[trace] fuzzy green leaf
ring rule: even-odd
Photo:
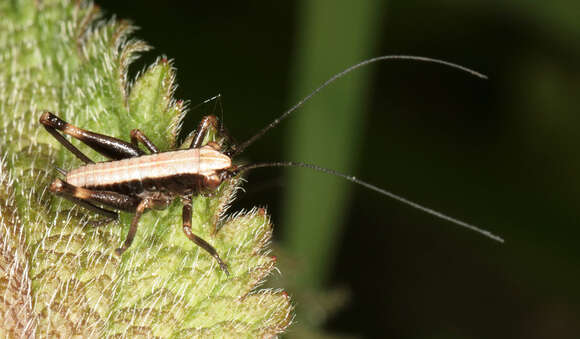
[[[134,243],[120,259],[113,252],[124,240],[132,215],[123,212],[119,222],[110,222],[51,194],[47,188],[57,175],[54,167],[73,168],[83,164],[44,131],[37,121],[42,111],[47,110],[80,127],[127,140],[131,129],[139,128],[162,150],[174,148],[184,110],[182,102],[173,98],[175,72],[169,61],[160,58],[131,84],[127,79],[127,69],[138,53],[149,48],[144,42],[128,39],[133,28],[127,21],[99,20],[99,10],[91,4],[60,0],[22,1],[0,2],[0,185],[0,336],[73,337],[134,337],[139,335],[165,338],[196,337],[260,337],[276,335],[288,326],[292,318],[292,308],[285,292],[255,289],[274,268],[275,259],[267,254],[272,227],[264,209],[257,209],[228,216],[216,233],[215,227],[234,196],[240,180],[229,180],[210,196],[196,196],[194,202],[192,231],[214,245],[231,270],[228,278],[213,258],[186,238],[181,229],[181,203],[176,201],[165,210],[148,212],[143,217]],[[103,161],[103,157],[86,147],[79,146],[92,160]]]

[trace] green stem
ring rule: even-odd
[[[375,46],[380,37],[379,23],[385,12],[384,1],[366,1],[353,3],[348,1],[302,1],[299,12],[299,27],[292,99],[299,98],[308,93],[329,77],[354,63],[375,55]],[[299,285],[319,290],[324,284],[333,263],[334,254],[341,235],[344,206],[348,202],[349,184],[340,179],[299,169],[290,169],[289,174],[289,190],[285,207],[286,215],[284,222],[284,245],[290,252],[301,260],[301,271],[296,278]],[[287,159],[314,163],[348,173],[354,173],[357,151],[365,118],[365,102],[370,80],[369,71],[361,70],[332,85],[309,103],[290,120]]]

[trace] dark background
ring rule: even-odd
[[[402,62],[377,64],[366,69],[368,85],[363,97],[366,105],[351,113],[361,121],[354,157],[356,164],[343,170],[450,215],[481,225],[506,239],[503,245],[350,184],[344,205],[333,207],[340,210],[337,235],[327,240],[333,242],[326,270],[312,287],[291,281],[307,263],[285,246],[285,236],[295,229],[284,221],[285,193],[293,184],[280,169],[259,170],[249,175],[245,193],[235,207],[267,206],[275,224],[275,246],[283,275],[274,275],[274,284],[287,290],[297,305],[296,324],[289,329],[288,337],[342,336],[405,338],[580,338],[579,193],[580,146],[578,97],[580,93],[580,3],[576,0],[544,2],[515,0],[501,1],[382,1],[373,20],[378,21],[373,47],[357,60],[385,54],[411,54],[445,59],[476,69],[490,76],[487,82],[437,65]],[[296,46],[310,33],[302,27],[308,1],[295,1],[171,1],[97,2],[107,14],[129,19],[141,28],[136,35],[156,48],[139,60],[132,70],[136,72],[162,54],[174,60],[179,86],[175,95],[194,105],[221,92],[225,122],[232,135],[243,141],[309,92],[296,90]],[[246,151],[244,161],[291,160],[286,152],[292,123],[288,121]],[[334,6],[357,7],[360,2],[326,1],[328,12],[312,14],[317,22],[331,22]],[[346,62],[307,87],[311,89],[353,62]],[[332,131],[341,136],[327,112],[317,111]],[[338,20],[342,29],[358,25],[347,18]],[[331,88],[317,95],[323,100],[333,100]],[[204,112],[194,111],[189,118],[193,125]],[[337,50],[328,50],[328,60],[342,53]],[[315,163],[331,167],[322,158]],[[291,120],[306,112],[300,109]],[[342,151],[327,145],[329,152]],[[349,76],[338,81],[349,83]]]

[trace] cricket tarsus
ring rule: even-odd
[[[309,100],[324,88],[333,82],[351,72],[359,68],[376,62],[388,60],[409,60],[439,64],[453,68],[483,79],[488,79],[485,75],[469,68],[450,62],[438,59],[418,56],[406,55],[386,55],[365,60],[357,64],[351,66],[333,76],[327,80],[317,88],[298,102],[261,130],[247,140],[232,148],[232,150],[227,154],[232,157],[243,152],[245,149],[269,131],[277,126],[293,112]]]
[[[240,173],[253,169],[271,167],[301,167],[306,168],[332,175],[340,177],[369,189],[374,191],[424,212],[462,227],[472,230],[498,242],[503,243],[504,239],[486,230],[474,225],[449,216],[437,211],[419,204],[396,194],[368,183],[359,179],[354,176],[347,175],[334,170],[325,168],[311,164],[299,162],[271,162],[269,163],[257,163],[238,167],[236,171]]]

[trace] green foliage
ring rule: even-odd
[[[193,231],[214,245],[230,268],[231,275],[227,278],[211,256],[188,240],[181,230],[181,207],[177,200],[166,210],[148,212],[142,219],[134,244],[120,259],[114,253],[126,234],[132,215],[123,213],[118,223],[91,216],[84,210],[50,194],[47,188],[56,175],[55,166],[67,169],[81,166],[81,162],[54,140],[37,122],[41,112],[48,109],[71,123],[87,129],[126,139],[131,129],[138,127],[162,149],[177,147],[176,139],[184,113],[183,103],[173,99],[174,71],[167,59],[159,59],[131,84],[127,78],[127,69],[138,53],[149,48],[144,42],[128,38],[133,28],[128,22],[99,20],[99,9],[91,4],[56,0],[39,2],[24,0],[0,3],[0,187],[0,322],[0,335],[51,337],[151,336],[176,338],[189,336],[244,337],[272,336],[283,331],[291,321],[293,311],[285,292],[255,289],[273,269],[276,259],[267,255],[272,227],[264,209],[255,209],[228,217],[217,233],[212,233],[218,215],[222,215],[237,190],[238,179],[225,183],[210,197],[199,196],[194,199]],[[83,148],[89,157],[99,161],[105,160],[95,152]]]
[[[301,1],[296,60],[293,74],[295,98],[308,93],[322,81],[339,71],[372,55],[381,33],[379,27],[386,3],[376,0],[360,2],[354,6],[349,2],[335,2]],[[351,185],[343,179],[308,171],[293,170],[288,172],[289,185],[285,209],[285,224],[293,226],[284,230],[284,248],[304,263],[304,269],[297,273],[296,280],[298,286],[323,290],[335,257],[336,246],[340,241],[344,216],[344,207],[348,202]],[[371,81],[368,69],[361,69],[348,75],[348,79],[335,82],[320,95],[303,107],[300,113],[288,121],[291,140],[287,142],[287,158],[314,163],[346,173],[353,173],[357,163],[365,120],[365,107]]]

